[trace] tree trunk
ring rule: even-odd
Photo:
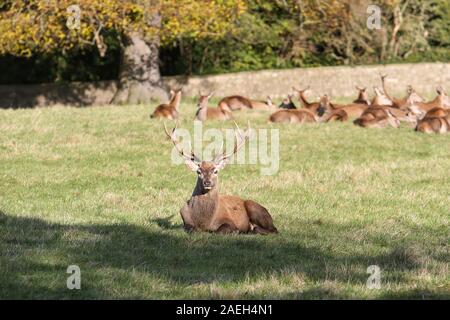
[[[147,43],[139,33],[134,33],[126,36],[124,47],[122,51],[121,62],[119,74],[119,88],[111,102],[114,104],[141,104],[148,103],[153,99],[164,101],[168,100],[168,95],[162,84],[159,68],[159,41],[155,39]]]

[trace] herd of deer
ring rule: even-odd
[[[216,107],[209,107],[208,102],[212,95],[200,95],[195,119],[202,121],[213,119],[228,120],[233,118],[233,110],[253,109],[274,110],[269,118],[269,122],[286,123],[295,123],[345,121],[354,118],[354,125],[368,128],[399,127],[400,121],[413,123],[416,131],[431,133],[442,133],[450,131],[450,100],[441,87],[437,88],[438,94],[434,100],[427,102],[409,85],[407,92],[407,96],[401,99],[392,98],[387,92],[385,85],[385,75],[381,77],[383,90],[374,87],[375,97],[370,101],[365,88],[356,87],[359,93],[357,99],[349,104],[340,104],[332,103],[328,95],[324,95],[316,102],[308,102],[304,93],[309,89],[299,90],[295,89],[303,108],[297,109],[291,95],[283,101],[277,110],[269,96],[266,102],[248,99],[241,96],[232,96],[222,99]],[[218,181],[218,172],[226,166],[227,162],[245,143],[249,136],[250,125],[244,134],[237,128],[233,152],[228,154],[221,152],[211,161],[201,161],[191,150],[188,154],[181,148],[176,136],[177,125],[170,133],[164,123],[164,128],[179,154],[183,157],[188,168],[197,173],[197,182],[191,197],[180,211],[186,232],[201,231],[220,233],[245,233],[268,234],[278,232],[267,209],[255,201],[242,199],[238,197],[219,194]],[[158,106],[150,118],[178,119],[181,96],[181,90],[171,91],[170,102]]]
[[[222,120],[228,120],[233,119],[233,111],[240,110],[268,110],[273,112],[269,117],[269,122],[280,123],[297,123],[343,121],[354,119],[353,124],[367,128],[383,128],[389,126],[398,128],[401,121],[409,123],[417,131],[427,133],[441,133],[450,132],[450,98],[441,87],[437,87],[437,95],[432,101],[426,101],[409,85],[407,89],[407,95],[402,98],[396,98],[389,95],[385,86],[386,75],[381,75],[382,90],[374,86],[375,96],[370,100],[366,88],[356,87],[358,94],[357,98],[350,104],[339,104],[331,102],[330,98],[326,93],[315,102],[307,101],[306,94],[310,87],[300,90],[293,88],[297,94],[302,107],[298,109],[293,101],[293,95],[289,95],[278,107],[274,105],[270,97],[265,101],[253,100],[239,95],[222,98],[217,107],[210,107],[208,103],[213,93],[206,95],[199,94],[198,107],[195,118],[201,121],[206,121],[211,119]],[[158,106],[150,117],[154,118],[179,119],[179,107],[181,100],[181,90],[171,90],[171,97],[169,102]]]

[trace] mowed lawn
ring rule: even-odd
[[[279,235],[218,235],[206,233],[185,234],[179,211],[191,194],[197,177],[183,165],[173,165],[170,160],[172,145],[164,136],[162,122],[148,119],[154,106],[109,106],[86,108],[56,107],[30,110],[0,110],[0,298],[129,299],[170,299],[187,298],[240,299],[267,298],[274,299],[411,298],[415,299],[450,298],[449,249],[450,187],[450,135],[421,135],[404,125],[399,129],[363,129],[348,123],[297,125],[272,125],[267,123],[268,112],[235,112],[238,123],[243,127],[249,118],[253,128],[280,129],[280,169],[275,176],[260,175],[260,165],[230,165],[220,173],[221,192],[256,200],[268,208],[279,231]],[[81,290],[68,290],[66,285],[68,265],[78,265],[81,270]],[[370,264],[381,268],[381,289],[367,289],[366,284]],[[181,127],[191,130],[195,104],[188,102],[181,105]],[[210,122],[206,127],[233,128],[232,122]]]

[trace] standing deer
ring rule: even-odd
[[[232,119],[233,117],[229,109],[220,106],[216,108],[208,106],[209,99],[212,97],[213,93],[208,94],[210,95],[205,95],[199,94],[198,109],[195,116],[196,120],[204,121],[213,119],[222,120],[222,121]]]
[[[169,103],[159,105],[155,110],[150,116],[152,118],[163,118],[170,119],[175,120],[173,119],[178,119],[179,111],[178,111],[181,99],[182,88],[178,90],[170,90],[170,99]]]
[[[250,125],[243,136],[237,126],[237,132],[235,132],[235,143],[233,151],[228,154],[224,152],[217,155],[214,160],[210,162],[202,161],[192,152],[188,156],[180,146],[175,136],[177,126],[169,133],[164,123],[165,133],[171,140],[177,150],[184,158],[185,162],[189,169],[197,173],[197,182],[191,197],[180,211],[184,226],[184,228],[187,232],[198,231],[206,231],[218,233],[253,233],[262,234],[277,233],[277,230],[273,223],[272,218],[267,209],[256,202],[251,200],[244,200],[236,196],[221,195],[219,192],[218,173],[225,167],[229,159],[244,145],[248,138],[250,131]],[[238,143],[238,135],[241,141]]]

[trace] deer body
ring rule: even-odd
[[[181,103],[181,94],[182,90],[181,89],[176,91],[172,90],[171,91],[171,97],[169,103],[159,105],[151,115],[150,117],[153,118],[162,118],[171,119],[173,120],[178,119],[179,111],[178,112],[180,101]]]
[[[394,116],[389,107],[383,106],[373,106],[364,111],[361,116],[354,120],[354,124],[366,128],[384,128],[388,126],[391,126],[395,128],[398,128],[401,122]]]
[[[327,119],[333,119],[333,115],[337,114],[339,119],[344,119],[353,118],[357,118],[361,116],[364,111],[369,107],[365,104],[359,104],[355,103],[344,105],[335,104],[331,103],[328,96],[325,95],[321,97],[319,104],[319,108],[317,110],[318,115],[322,117],[326,114]],[[341,111],[345,111],[345,115],[343,112]]]
[[[233,118],[232,114],[227,109],[223,109],[220,105],[216,108],[208,106],[209,100],[213,93],[207,95],[200,95],[198,105],[198,109],[195,116],[196,120],[204,121],[214,119],[223,121],[228,120]]]
[[[317,109],[319,108],[320,103],[318,102],[308,102],[308,101],[305,96],[305,92],[309,90],[309,87],[306,88],[301,90],[294,88],[292,89],[298,92],[299,98],[299,100],[304,108],[308,109],[309,110],[314,113],[317,113]]]
[[[273,105],[272,100],[270,97],[267,97],[267,99],[265,102],[256,100],[250,100],[251,106],[252,109],[257,110],[268,110],[275,109],[275,105]]]

